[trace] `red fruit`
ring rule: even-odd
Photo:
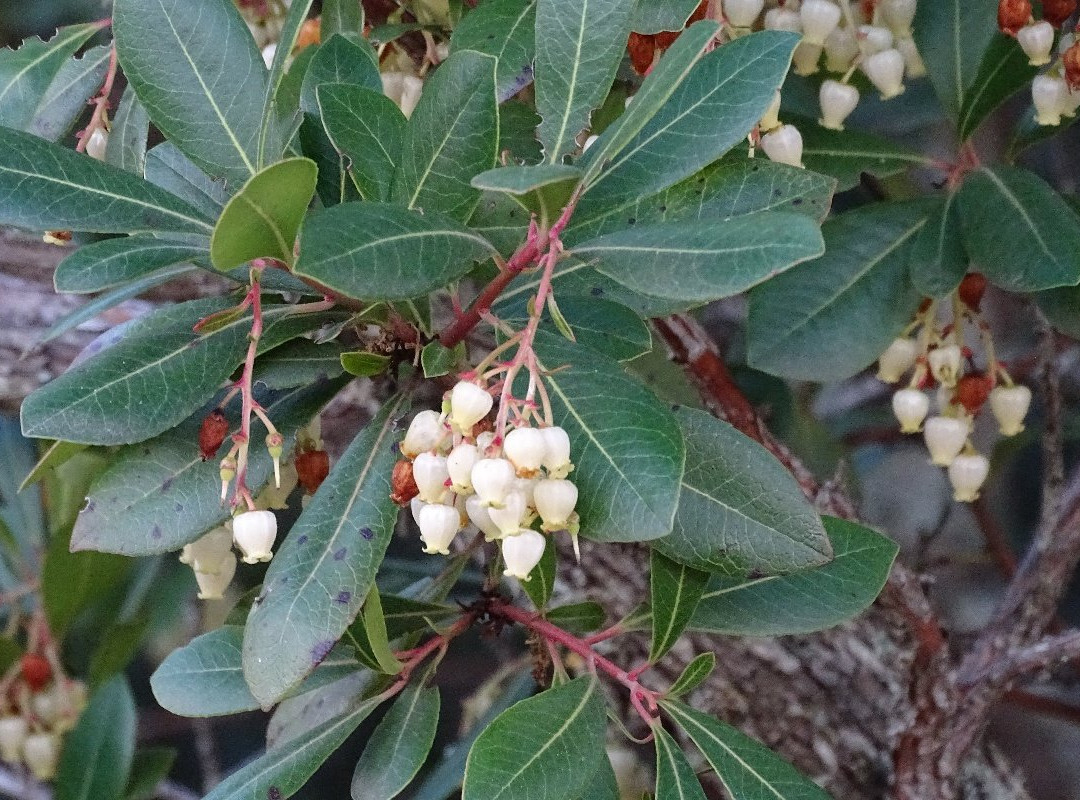
[[[993,387],[989,376],[982,373],[969,373],[960,378],[955,389],[954,402],[964,407],[969,414],[975,414],[985,403]]]
[[[214,410],[204,418],[201,425],[198,440],[199,449],[203,461],[213,458],[229,432],[229,424],[223,413],[219,410]]]
[[[329,461],[328,454],[322,450],[312,450],[300,453],[296,456],[295,465],[297,472],[298,482],[307,494],[314,494],[329,473]]]
[[[1066,82],[1073,91],[1080,90],[1080,39],[1066,50],[1062,57]]]
[[[981,303],[987,286],[987,279],[980,273],[968,273],[963,279],[960,284],[957,291],[960,299],[967,307],[976,312],[980,310]]]
[[[20,666],[23,679],[32,691],[39,691],[48,685],[52,677],[52,670],[48,661],[41,655],[29,653],[22,657]]]
[[[1059,27],[1077,10],[1077,0],[1042,0],[1043,14],[1043,19],[1050,23],[1055,27]]]
[[[390,496],[393,502],[401,506],[405,506],[420,493],[413,475],[412,462],[406,459],[402,459],[395,464],[392,475],[392,492]]]
[[[1032,6],[1029,0],[999,0],[998,15],[998,26],[1003,33],[1014,37],[1018,30],[1026,25],[1032,16]]]

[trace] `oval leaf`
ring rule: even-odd
[[[982,62],[984,54],[997,32],[997,2],[993,0],[937,0],[937,2],[919,3],[913,29],[918,51],[926,65],[931,83],[943,107],[954,118],[958,117]]]
[[[467,14],[454,29],[451,41],[451,52],[470,50],[490,55],[496,59],[496,84],[500,102],[514,95],[531,81],[535,47],[536,0],[485,0],[473,11]]]
[[[929,215],[926,224],[916,238],[911,248],[910,261],[912,282],[920,293],[929,297],[944,297],[956,289],[967,272],[969,261],[963,240],[956,192],[950,192],[934,208]]]
[[[206,258],[207,247],[181,241],[175,242],[149,235],[136,235],[87,244],[77,249],[58,265],[54,273],[54,285],[58,292],[86,293],[99,291],[121,285],[168,266]]]
[[[708,581],[708,573],[697,570],[669,559],[654,549],[651,555],[650,568],[650,593],[652,613],[652,637],[649,660],[655,663],[674,646],[692,617]]]
[[[341,84],[323,84],[317,88],[317,97],[325,130],[335,148],[348,159],[348,170],[362,196],[369,200],[388,200],[392,180],[401,152],[407,121],[396,104],[383,94],[361,86]]]
[[[909,168],[927,164],[929,159],[894,144],[887,139],[857,130],[847,129],[842,132],[826,129],[812,119],[799,119],[793,117],[791,121],[796,124],[804,137],[803,162],[808,169],[837,179],[837,191],[844,191],[858,185],[864,173],[883,178],[898,174]]]
[[[656,800],[707,800],[693,768],[672,737],[664,731],[660,725],[655,725],[652,730],[654,736],[657,778],[656,783]]]
[[[405,689],[373,732],[355,768],[351,786],[352,800],[390,800],[398,795],[412,780],[423,765],[433,745],[439,717],[440,697],[438,689],[414,685]]]
[[[125,678],[117,676],[96,691],[65,743],[55,782],[54,793],[55,800],[119,800],[123,797],[133,757],[135,741],[136,713],[134,700]]]

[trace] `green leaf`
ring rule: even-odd
[[[561,163],[563,156],[577,148],[576,136],[588,126],[591,112],[602,103],[609,90],[625,50],[634,4],[620,0],[538,0],[535,31],[536,53],[534,77],[536,108],[542,119],[538,131],[547,163]]]
[[[89,677],[91,686],[95,687],[126,669],[137,654],[147,634],[151,620],[147,615],[139,615],[133,619],[113,623],[101,634],[90,661]]]
[[[160,783],[167,778],[177,757],[177,751],[167,747],[149,747],[137,749],[134,754],[128,782],[123,794],[125,800],[152,800]]]
[[[829,795],[770,749],[732,727],[680,703],[668,700],[661,702],[664,709],[672,719],[695,743],[715,771],[732,800],[830,800]]]
[[[438,340],[434,340],[422,348],[421,355],[421,364],[425,379],[449,374],[460,364],[464,363],[467,354],[463,341],[452,348],[445,348]]]
[[[871,529],[846,521],[825,517],[824,522],[834,553],[834,559],[825,565],[782,576],[746,579],[717,577],[712,580],[691,623],[693,629],[729,635],[774,636],[813,632],[831,627],[852,617],[868,607],[876,598],[888,575],[898,550],[894,542]]]
[[[44,478],[49,470],[54,470],[86,448],[86,445],[77,444],[58,440],[49,445],[44,450],[38,461],[24,479],[18,488],[18,492],[22,493],[26,488],[38,482]]]
[[[57,292],[87,293],[100,291],[124,284],[168,266],[205,259],[208,254],[207,248],[187,241],[173,241],[155,236],[139,234],[133,236],[109,239],[85,245],[74,251],[58,265],[54,273],[54,284]]]
[[[150,150],[147,154],[145,169],[146,179],[153,184],[162,188],[183,200],[208,220],[217,220],[229,198],[223,179],[213,180],[207,175],[170,142],[164,142]],[[212,226],[207,226],[207,232],[212,232]]]
[[[913,28],[915,41],[920,55],[926,65],[932,85],[943,107],[950,116],[957,119],[968,100],[968,96],[986,52],[997,32],[997,2],[993,0],[941,0],[935,2],[919,4]]]
[[[389,356],[360,351],[340,354],[340,361],[344,370],[352,375],[360,377],[369,377],[384,373],[389,366],[391,360]]]
[[[683,408],[676,413],[687,448],[686,470],[672,534],[653,543],[654,549],[673,559],[700,570],[744,577],[747,573],[776,574],[822,564],[830,559],[832,551],[822,523],[790,473],[763,447],[706,412]]]
[[[579,678],[520,702],[501,714],[480,734],[469,752],[464,779],[463,800],[562,800],[579,795],[605,755],[604,741],[606,725],[605,705],[597,678],[593,676]]]
[[[586,786],[579,796],[578,800],[620,800],[621,797],[617,779],[609,758],[605,754]]]
[[[631,25],[633,31],[646,35],[659,33],[663,31],[681,31],[685,25],[690,16],[699,4],[693,0],[654,0],[647,3],[638,3],[635,9]]]
[[[542,160],[541,145],[534,135],[540,119],[533,108],[522,100],[513,99],[500,104],[500,130],[499,153],[507,152],[512,160],[522,163],[536,164]]]
[[[74,620],[91,606],[107,597],[123,579],[131,567],[131,562],[119,556],[94,552],[72,553],[69,548],[70,539],[66,531],[53,536],[45,555],[41,575],[42,605],[52,633],[61,639]]]
[[[837,179],[836,191],[845,191],[858,185],[864,172],[882,179],[898,174],[914,166],[923,166],[928,163],[928,159],[875,135],[852,129],[837,131],[824,128],[813,120],[793,118],[803,136],[803,162],[808,169]]]
[[[706,226],[697,222],[638,225],[575,246],[571,253],[596,265],[599,271],[633,291],[656,297],[697,304],[739,294],[804,261],[820,256],[824,251],[821,233],[815,221],[804,215],[787,212],[764,212]]]
[[[559,294],[559,307],[574,333],[577,343],[620,361],[632,360],[652,349],[651,334],[646,324],[632,310],[618,303],[594,297],[566,293]],[[502,304],[500,316],[511,324],[525,323],[527,319],[527,300],[524,293],[516,293],[515,297],[521,300],[509,314],[509,304]]]
[[[390,499],[390,476],[397,457],[394,432],[399,418],[406,408],[401,396],[391,399],[349,447],[292,528],[269,567],[264,580],[264,597],[253,608],[244,633],[244,672],[253,694],[265,708],[276,703],[318,665],[355,617],[372,583],[393,531],[398,509]]]
[[[141,177],[144,173],[147,145],[149,120],[147,113],[130,84],[124,92],[117,112],[110,129],[106,152],[106,161],[111,164]]]
[[[537,610],[545,609],[553,593],[557,567],[557,555],[555,546],[548,546],[544,551],[539,562],[533,570],[528,581],[521,582],[521,586],[529,597]]]
[[[365,17],[363,5],[359,0],[323,0],[321,15],[321,29],[323,37],[329,37],[335,34],[343,34],[360,35],[363,29]]]
[[[593,182],[578,208],[584,220],[612,207],[663,190],[698,172],[745,138],[761,118],[785,77],[798,36],[789,32],[765,31],[740,38],[717,49],[700,59],[672,97]]]
[[[88,103],[100,90],[108,68],[111,48],[106,44],[88,49],[82,56],[68,60],[60,69],[39,101],[31,122],[23,130],[50,141],[57,141],[66,136],[86,109]]]
[[[294,270],[296,274],[312,278],[346,296],[367,300],[408,299],[444,286],[468,272],[474,263],[487,257],[494,250],[486,240],[448,217],[432,212],[418,213],[394,206],[377,203],[347,203],[309,214],[301,230],[300,254]]]
[[[926,224],[915,239],[910,251],[910,264],[912,281],[918,293],[930,297],[943,297],[955,290],[967,271],[969,262],[963,239],[956,192],[949,192],[933,209],[928,216]]]
[[[709,677],[715,668],[717,659],[714,652],[705,652],[699,654],[688,664],[675,682],[668,690],[666,694],[671,697],[677,697],[687,694],[692,691]]]
[[[118,676],[97,690],[80,716],[78,724],[67,738],[60,761],[54,786],[54,797],[58,800],[119,800],[123,798],[133,758],[136,729],[136,711],[133,697],[125,679]]]
[[[319,111],[317,88],[326,84],[347,84],[382,93],[382,84],[378,67],[368,49],[342,35],[335,35],[322,43],[312,59],[303,79],[300,98],[300,107],[306,115],[317,115]]]
[[[201,213],[173,195],[131,174],[35,136],[0,127],[0,180],[6,187],[0,198],[0,223],[35,230],[70,230],[103,233],[126,233],[160,230],[208,234],[212,229]]]
[[[354,800],[390,800],[400,794],[409,784],[423,765],[434,742],[440,711],[440,697],[438,688],[426,688],[421,684],[413,684],[403,691],[371,735],[357,764],[352,778],[351,795]]]
[[[654,549],[651,555],[650,578],[650,592],[652,612],[652,635],[649,660],[654,663],[669,651],[684,631],[691,618],[704,591],[709,574],[671,560]]]
[[[1072,338],[1080,338],[1080,287],[1064,287],[1037,293],[1034,297],[1040,309],[1046,316],[1054,328]]]
[[[375,661],[374,668],[383,673],[396,676],[401,670],[403,665],[397,660],[391,647],[384,616],[377,587],[373,586],[368,592],[363,605],[361,616],[366,643]]]
[[[171,713],[187,717],[208,717],[235,714],[259,709],[259,705],[245,682],[242,667],[242,648],[243,628],[238,625],[227,625],[200,636],[169,654],[152,675],[150,685],[157,703]],[[347,648],[337,646],[299,689],[308,691],[355,673],[360,667]]]
[[[617,363],[572,344],[553,333],[537,332],[536,351],[548,371],[568,364],[568,368],[546,376],[555,424],[563,427],[570,436],[572,458],[576,466],[573,476],[580,492],[578,508],[582,536],[599,541],[639,541],[657,538],[669,534],[678,498],[686,450],[674,416],[653,394],[630,378]]]
[[[1030,64],[1027,56],[1014,38],[996,31],[986,50],[974,79],[964,94],[959,114],[958,135],[961,140],[967,140],[987,116],[1018,90],[1028,85],[1039,70]]]
[[[282,88],[291,63],[295,65],[296,61],[292,55],[304,23],[313,4],[313,0],[298,0],[291,3],[283,21],[270,66],[260,115],[261,123],[257,147],[258,167],[262,168],[277,160],[296,123],[294,116],[299,104],[293,104]],[[323,27],[323,36],[328,40],[335,32]]]
[[[551,622],[569,631],[580,634],[596,631],[604,624],[606,617],[605,609],[597,603],[588,601],[578,603],[568,604],[550,609],[545,613],[545,617]]]
[[[257,258],[273,258],[288,265],[292,265],[295,239],[315,190],[317,166],[308,158],[292,158],[267,167],[251,178],[228,203],[214,229],[211,244],[211,260],[216,269],[223,271],[240,266]]]
[[[1075,285],[1080,281],[1080,262],[1076,259],[1080,248],[1080,217],[1048,184],[1035,174],[1019,168],[1001,166],[994,168],[984,168],[968,176],[959,192],[959,214],[963,227],[965,244],[972,260],[994,284],[1011,291],[1026,292]]]
[[[267,798],[288,798],[297,792],[317,770],[385,699],[383,695],[377,695],[355,705],[343,713],[333,717],[308,731],[273,748],[232,774],[214,788],[203,800],[247,800]]]
[[[458,608],[440,603],[427,602],[398,595],[381,594],[380,598],[388,637],[393,640],[405,635],[431,629],[435,623],[457,614]]]
[[[495,91],[495,58],[471,51],[460,51],[451,55],[426,83],[420,100],[409,121],[391,194],[393,200],[412,209],[440,212],[463,222],[471,216],[481,194],[469,184],[474,175],[495,166],[498,146],[499,115]]]
[[[47,43],[35,38],[25,40],[18,49],[0,49],[0,126],[26,130],[33,122],[40,103],[57,77],[77,50],[103,27],[99,22],[61,28]]]
[[[524,196],[543,188],[558,184],[569,183],[575,184],[581,180],[582,170],[576,166],[565,164],[543,164],[541,165],[515,165],[500,167],[483,172],[472,178],[471,185],[478,189],[502,192],[515,196]]]
[[[451,52],[476,51],[493,57],[497,60],[496,73],[496,87],[500,101],[515,94],[530,82],[535,51],[536,0],[484,0],[455,27],[451,40]]]
[[[908,266],[911,246],[926,220],[926,205],[919,203],[881,203],[841,214],[822,225],[827,253],[821,258],[771,280],[751,292],[748,328],[748,363],[755,368],[782,377],[820,382],[843,379],[870,365],[910,320],[921,300],[911,284]]]
[[[258,150],[268,79],[264,62],[240,14],[232,3],[216,1],[194,4],[180,0],[115,0],[113,11],[113,30],[121,66],[155,126],[190,159],[212,176],[225,178],[231,188],[237,188],[257,173],[259,160]],[[184,86],[184,91],[173,91],[173,86]]]
[[[338,84],[324,84],[318,87],[317,96],[324,127],[334,147],[348,159],[348,171],[363,197],[370,200],[384,200],[388,199],[395,168],[401,152],[407,121],[395,103],[383,94],[361,86]]]
[[[73,532],[73,547],[82,550],[96,550],[138,556],[173,551],[227,520],[231,511],[220,503],[219,465],[214,460],[203,461],[195,445],[203,414],[198,414],[151,441],[119,450],[109,467],[95,478]],[[286,456],[292,451],[297,431],[309,422],[345,383],[341,381],[318,381],[273,395],[256,390],[256,395],[283,436]],[[265,447],[252,447],[246,481],[256,494],[269,481],[273,466]],[[239,402],[232,403],[225,411],[233,428],[239,424]],[[262,442],[267,434],[260,420],[253,421],[252,440]]]
[[[674,740],[658,723],[652,729],[655,746],[657,778],[656,785],[656,800],[707,800],[693,768]]]
[[[335,342],[318,344],[308,339],[297,339],[278,347],[256,361],[253,379],[270,389],[289,389],[336,378],[344,372],[341,362],[342,346]]]

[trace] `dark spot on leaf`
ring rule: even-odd
[[[666,213],[667,209],[667,205],[663,205],[659,207],[659,211],[662,213]]]
[[[333,557],[335,561],[340,561],[344,559],[347,552],[346,548],[342,547],[333,553]]]
[[[604,290],[600,287],[594,287],[590,290],[590,294],[595,297],[603,296]]]
[[[87,498],[86,503],[83,509],[83,512],[91,513],[95,510],[96,504],[94,500]]]
[[[630,226],[636,223],[636,219],[635,217],[632,217],[628,218],[627,222]]]
[[[152,530],[151,535],[152,539],[160,539],[162,535],[161,529],[159,525],[155,525]]]
[[[299,537],[298,536],[297,543],[298,545],[302,545],[306,543],[308,541],[308,537],[306,534]]]
[[[774,196],[778,197],[782,196],[783,193],[781,189],[778,188],[773,191]]]
[[[400,449],[400,445],[398,442],[394,442],[391,444],[390,451],[392,453],[398,453]]]
[[[801,205],[804,201],[804,199],[802,198],[796,198],[792,200],[792,205],[797,206]]]
[[[747,575],[747,580],[757,580],[765,577],[765,573],[758,569],[752,569]]]
[[[374,538],[374,532],[368,527],[364,527],[360,529],[360,534],[362,538],[369,541]]]
[[[161,492],[166,493],[169,489],[173,481],[173,477],[169,477],[164,480],[161,486]]]
[[[150,456],[151,452],[152,451],[148,448],[143,448],[143,455],[146,456]]]
[[[183,504],[179,503],[176,503],[174,507],[176,513],[177,512],[178,513],[183,512],[184,508]]]
[[[351,599],[351,592],[343,590],[339,592],[334,601],[341,604],[347,604]]]
[[[282,800],[283,795],[280,789],[276,786],[272,786],[268,788],[267,796],[267,800]]]
[[[311,652],[312,661],[313,665],[317,665],[325,659],[334,645],[334,641],[330,640],[325,640],[314,645]]]

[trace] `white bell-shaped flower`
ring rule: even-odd
[[[227,554],[231,552],[233,541],[233,535],[228,523],[208,532],[197,540],[184,547],[188,560],[184,562],[184,555],[181,556],[181,562],[190,564],[197,571],[212,573],[217,570]]]
[[[877,378],[887,383],[896,383],[915,364],[919,349],[917,342],[911,338],[901,337],[894,340],[879,358]]]
[[[486,540],[490,542],[502,538],[503,534],[499,527],[495,524],[490,515],[490,507],[486,506],[478,495],[473,494],[467,497],[465,501],[466,513],[469,519],[484,535]]]
[[[222,599],[224,592],[228,587],[234,577],[237,565],[236,556],[230,550],[215,567],[215,572],[194,571],[199,590],[198,599],[203,600],[213,600]]]
[[[820,58],[823,51],[823,46],[803,40],[796,47],[793,56],[793,70],[797,75],[805,77],[812,75],[818,72]]]
[[[489,413],[494,403],[492,395],[475,383],[468,381],[459,381],[452,389],[450,401],[450,418],[452,423],[457,430],[466,435],[471,435],[473,426]]]
[[[859,92],[856,87],[831,79],[823,81],[819,91],[819,98],[822,115],[819,121],[822,126],[829,129],[840,131],[844,129],[843,123],[846,119],[857,107],[859,100]]]
[[[826,39],[824,47],[826,59],[826,67],[828,71],[841,74],[847,72],[856,56],[860,53],[859,44],[854,31],[848,27],[837,27]]]
[[[529,427],[521,427],[511,430],[506,436],[503,443],[504,455],[514,466],[519,476],[529,477],[535,474],[542,466],[546,453],[546,440],[540,429]]]
[[[1029,410],[1032,398],[1031,390],[1026,386],[1017,384],[1012,386],[997,386],[990,393],[989,400],[992,412],[999,425],[1001,433],[1006,436],[1013,436],[1024,430],[1024,421]]]
[[[86,154],[97,160],[101,161],[105,161],[108,142],[109,133],[102,128],[98,127],[90,135],[85,150]]]
[[[929,411],[930,401],[928,396],[923,392],[913,388],[908,388],[896,392],[892,398],[892,406],[894,413],[900,424],[902,433],[916,433],[920,431],[923,422]]]
[[[526,529],[514,535],[504,538],[501,543],[502,554],[506,565],[504,571],[504,575],[517,578],[523,581],[529,581],[529,575],[542,558],[546,545],[546,537],[539,533],[530,529]]]
[[[927,69],[915,42],[910,36],[897,39],[895,46],[904,58],[906,78],[913,80],[927,76]]]
[[[883,0],[879,7],[884,22],[897,37],[910,36],[912,23],[916,12],[917,0]]]
[[[448,490],[446,483],[450,479],[447,457],[440,456],[429,452],[425,452],[418,455],[413,462],[413,477],[418,489],[420,499],[426,503],[439,503],[444,500]]]
[[[267,510],[257,510],[240,513],[233,520],[233,541],[241,552],[243,562],[249,564],[271,561],[272,556],[272,548],[277,536],[277,523],[275,514]]]
[[[35,716],[47,727],[52,727],[60,715],[63,703],[58,686],[55,682],[50,688],[33,693],[31,700],[31,706]]]
[[[885,51],[893,47],[894,37],[891,31],[885,27],[870,25],[860,25],[858,31],[857,39],[863,56],[868,57],[876,53]]]
[[[504,458],[487,458],[477,461],[472,470],[471,476],[473,489],[486,506],[501,506],[508,492],[512,490],[516,475],[514,468],[510,461]]]
[[[962,351],[959,346],[952,344],[935,348],[928,353],[927,360],[933,377],[944,386],[949,387],[955,386],[960,374],[962,363]]]
[[[733,27],[742,28],[748,28],[752,27],[764,8],[764,0],[723,0],[723,12],[726,19]]]
[[[780,90],[776,90],[771,101],[769,106],[759,122],[759,130],[764,133],[775,129],[780,126],[779,113],[780,113],[782,97]]]
[[[431,503],[423,505],[416,519],[424,546],[424,553],[449,555],[449,546],[461,528],[461,518],[457,509],[451,506]]]
[[[382,73],[383,90],[385,95],[395,102],[406,117],[410,117],[418,103],[423,90],[423,81],[414,75],[395,71]]]
[[[521,529],[528,513],[527,501],[523,492],[512,490],[504,497],[502,505],[498,507],[492,506],[489,511],[489,516],[504,536],[514,535]]]
[[[16,764],[21,763],[24,744],[29,730],[27,721],[22,715],[8,715],[0,719],[0,759],[10,764]]]
[[[800,9],[800,18],[804,41],[812,45],[823,46],[828,35],[838,26],[841,16],[841,8],[830,0],[804,0]]]
[[[455,446],[446,458],[446,465],[453,491],[459,494],[468,494],[472,492],[471,470],[480,457],[480,450],[475,444],[462,443]]]
[[[1036,123],[1041,126],[1058,126],[1061,122],[1062,112],[1068,99],[1069,91],[1067,84],[1062,77],[1044,74],[1036,76],[1033,80],[1031,90],[1032,100],[1036,114]]]
[[[25,763],[34,777],[41,781],[47,782],[55,778],[59,759],[60,747],[57,738],[53,733],[31,733],[24,742],[22,756]]]
[[[1050,55],[1053,50],[1055,31],[1052,25],[1044,19],[1025,26],[1017,32],[1016,39],[1029,58],[1029,66],[1042,66],[1050,63]]]
[[[570,440],[568,434],[561,426],[551,426],[540,429],[545,441],[545,452],[544,459],[542,464],[549,477],[564,478],[574,469],[570,459]]]
[[[531,508],[535,508],[535,502],[534,495],[536,486],[542,478],[536,476],[528,478],[516,478],[512,491],[517,491],[522,493],[525,497],[527,506]]]
[[[495,435],[493,431],[481,431],[476,437],[475,441],[479,452],[482,457],[493,444],[495,439]]]
[[[959,502],[973,502],[978,499],[980,490],[988,475],[990,466],[989,461],[984,455],[976,453],[957,455],[948,468],[948,475],[954,491],[954,499]]]
[[[550,479],[540,481],[534,489],[534,499],[536,508],[543,522],[543,529],[548,530],[561,530],[566,529],[571,515],[574,511],[578,498],[578,490],[575,484],[568,480],[562,479]]]
[[[440,418],[439,413],[433,410],[426,410],[418,413],[413,419],[410,424],[405,437],[400,446],[400,451],[406,458],[413,459],[422,452],[436,449],[438,445],[447,432]]]
[[[924,426],[924,439],[930,454],[932,463],[938,466],[948,466],[963,449],[970,431],[970,424],[967,420],[953,417],[935,416],[927,420]]]
[[[766,30],[776,30],[794,32],[798,33],[801,32],[801,21],[799,12],[786,8],[773,8],[766,12],[763,25]]]
[[[801,134],[795,126],[790,124],[785,124],[761,137],[761,146],[765,153],[771,161],[790,165],[796,167],[802,167],[803,140]]]
[[[895,47],[872,54],[864,60],[862,67],[863,71],[878,90],[882,99],[887,100],[897,96],[904,92],[905,88],[903,82],[905,63],[902,55]]]

